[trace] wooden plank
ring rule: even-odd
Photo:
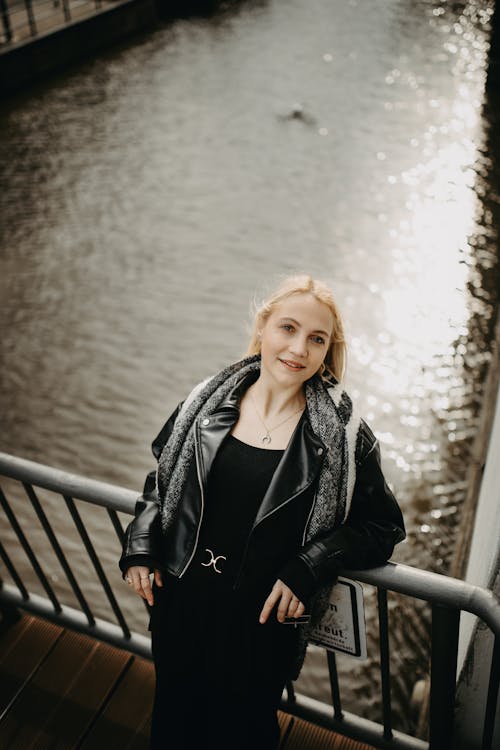
[[[130,746],[127,746],[126,750],[149,750],[149,740],[151,729],[151,715],[148,715],[147,719],[143,723],[135,735]]]
[[[35,619],[31,616],[18,616],[16,619],[10,612],[8,615],[0,610],[1,621],[0,624],[0,669],[3,660],[17,641]]]
[[[30,615],[22,615],[18,620],[11,622],[13,623],[0,633],[0,670],[5,661],[11,659],[11,652],[18,647],[23,638],[26,642],[33,638],[39,623],[44,622]],[[44,630],[44,636],[51,632],[54,634],[54,641],[57,636],[62,634],[64,628],[47,622],[47,626]]]
[[[61,637],[63,632],[62,628],[48,622],[38,621],[33,618],[24,618],[14,625],[4,634],[0,640],[0,715],[7,711],[11,703],[47,657],[57,640]]]
[[[370,746],[342,736],[324,728],[320,727],[296,717],[293,720],[293,725],[284,745],[282,746],[283,750],[374,750]]]
[[[89,656],[83,663],[79,673],[70,685],[49,718],[36,742],[36,750],[73,750],[85,735],[99,713],[126,667],[133,657],[128,653],[99,642],[93,642],[94,646]]]
[[[146,750],[149,742],[149,720],[153,704],[154,688],[154,669],[151,663],[138,657],[133,657],[132,661],[120,681],[106,706],[78,750],[94,750],[98,748],[105,748],[116,747],[122,750]]]
[[[81,733],[90,720],[91,707],[102,702],[116,677],[116,672],[123,669],[125,656],[121,658],[120,664],[111,669],[108,679],[104,667],[112,649],[77,633],[65,631],[52,650],[19,695],[0,724],[0,747],[7,747],[11,750],[28,750],[35,746],[40,750],[44,747],[59,748],[73,748],[72,739],[75,733]],[[76,726],[69,731],[70,722],[65,719],[65,714]],[[70,731],[68,738],[62,733]],[[39,629],[46,623],[39,622]],[[116,650],[117,655],[123,653]]]
[[[280,728],[280,739],[279,750],[284,750],[289,734],[293,728],[294,719],[291,715],[281,711],[278,711],[278,720]]]

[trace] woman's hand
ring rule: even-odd
[[[147,601],[147,602],[151,607],[153,605],[154,601],[150,578],[150,568],[143,566],[132,566],[126,571],[125,579],[130,586],[137,594]],[[163,586],[162,576],[160,571],[156,569],[154,571],[154,581],[159,588]]]
[[[283,622],[286,616],[291,617],[299,617],[305,612],[305,605],[296,597],[291,589],[278,579],[274,585],[272,590],[265,602],[259,618],[261,624],[265,623],[271,611],[277,602],[280,602],[278,607],[277,618],[279,622]]]

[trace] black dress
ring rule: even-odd
[[[223,443],[212,466],[206,493],[204,514],[195,555],[181,579],[166,575],[162,589],[155,588],[155,602],[151,620],[152,644],[157,680],[151,735],[151,750],[245,749],[275,750],[280,739],[276,712],[290,663],[296,648],[297,630],[292,626],[278,623],[275,608],[264,625],[257,619],[275,580],[233,588],[244,554],[245,543],[266,490],[283,452],[249,446],[230,435]]]

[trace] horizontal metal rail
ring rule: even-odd
[[[382,566],[372,568],[365,570],[344,570],[341,574],[358,581],[433,603],[468,612],[478,616],[487,624],[496,636],[500,638],[500,603],[491,591],[468,583],[458,579],[439,574],[426,571],[403,564],[387,563]]]
[[[294,693],[292,685],[287,686],[287,698],[281,701],[285,710],[357,740],[368,742],[376,747],[397,750],[446,750],[452,747],[459,612],[466,611],[475,615],[488,625],[495,637],[485,713],[482,750],[491,750],[499,686],[500,604],[492,592],[456,579],[400,564],[389,563],[367,570],[344,570],[344,575],[377,588],[383,721],[381,725],[343,711],[335,655],[328,651],[328,661],[332,698],[331,706]],[[0,581],[0,603],[18,607],[151,659],[150,639],[131,632],[122,613],[74,500],[82,501],[106,508],[117,539],[117,555],[124,533],[117,512],[134,513],[137,493],[0,452],[0,474],[21,483],[38,516],[39,520],[83,611],[77,610],[59,603],[8,500],[0,489],[0,502],[10,523],[47,594],[47,599],[28,591],[4,545],[0,543],[0,557],[16,586],[8,585]],[[431,689],[429,728],[430,743],[394,730],[392,725],[388,593],[394,591],[432,604]],[[50,524],[50,520],[33,488],[43,488],[61,495],[61,504],[70,510],[69,519],[73,521],[107,598],[110,610],[117,620],[116,624],[94,617]]]
[[[53,491],[62,495],[70,495],[84,501],[101,506],[130,514],[134,513],[138,493],[118,486],[98,481],[44,465],[25,459],[0,452],[0,475]]]

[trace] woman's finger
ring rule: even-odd
[[[162,574],[160,570],[155,569],[154,572],[154,580],[156,585],[161,588],[163,585],[163,581]]]
[[[278,578],[273,588],[276,596],[275,601],[279,601],[277,613],[277,619],[279,622],[283,622],[291,599],[293,595],[292,590]]]
[[[263,607],[259,617],[259,622],[263,625],[266,621],[271,611],[281,596],[281,592],[280,587],[275,584],[270,594],[266,600]]]
[[[129,574],[132,580],[132,584],[131,585],[133,589],[138,595],[143,596],[142,591],[142,586],[140,574],[137,570],[132,570]]]
[[[266,622],[271,611],[275,605],[279,597],[280,596],[273,591],[268,597],[265,602],[262,610],[259,617],[259,621],[262,625]]]
[[[127,570],[126,579],[132,589],[140,596],[152,604],[152,592],[150,591],[151,602],[148,598],[147,586],[151,591],[151,587],[149,577],[149,568],[142,566],[133,566]],[[144,589],[144,585],[146,585],[146,592]]]
[[[277,612],[277,618],[279,622],[283,622],[287,614],[292,597],[292,591],[285,586],[282,590],[281,597]]]
[[[295,611],[293,616],[297,618],[301,616],[305,611],[305,605],[301,602],[299,600],[299,603]]]
[[[140,579],[141,590],[140,594],[147,602],[151,606],[153,606],[154,600],[151,585],[150,578],[148,574],[147,576],[141,576]]]
[[[292,599],[291,599],[288,607],[287,616],[290,617],[294,616],[299,605],[300,605],[300,601],[299,600],[296,596],[292,596]]]

